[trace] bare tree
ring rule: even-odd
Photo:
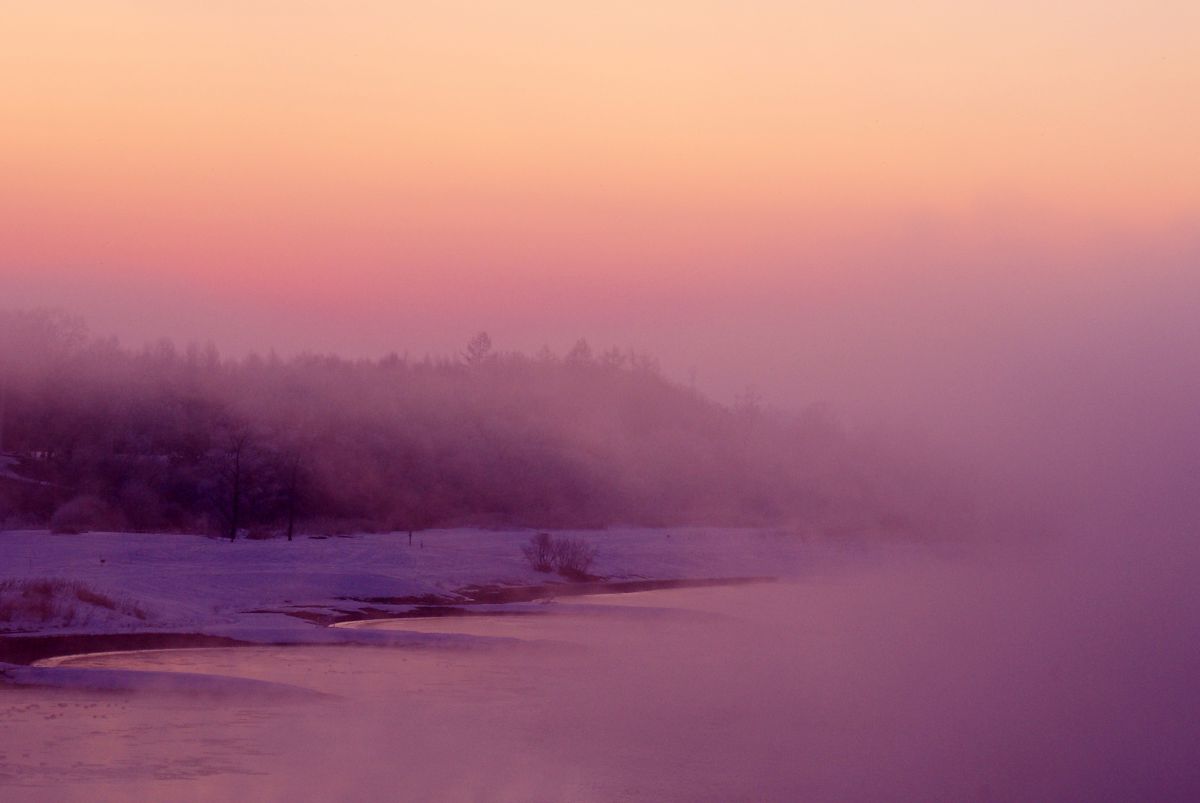
[[[237,534],[243,523],[249,483],[252,441],[249,431],[242,427],[235,427],[227,433],[223,446],[210,452],[209,461],[214,502],[223,533],[232,541],[236,540]]]
[[[7,404],[7,377],[5,376],[4,367],[0,365],[0,455],[5,454],[5,424]]]
[[[250,441],[248,433],[242,432],[231,436],[229,450],[230,464],[229,468],[230,504],[228,522],[228,534],[231,541],[236,539],[239,526],[241,522],[243,496],[245,491],[247,454]]]
[[[285,490],[286,536],[288,541],[292,541],[294,537],[296,517],[300,492],[300,480],[303,457],[299,450],[295,450],[287,457],[287,466]]]

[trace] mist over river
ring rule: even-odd
[[[58,662],[64,667],[176,672],[266,681],[324,694],[272,694],[231,685],[228,692],[10,690],[1,695],[0,788],[6,800],[679,800],[1186,800],[1200,794],[1196,757],[1200,654],[1196,639],[1195,543],[1163,535],[1151,550],[1063,540],[1025,553],[992,550],[955,558],[910,555],[838,568],[792,582],[598,596],[545,604],[545,613],[376,621],[352,625],[502,637],[466,647],[262,647],[157,651],[83,656]]]

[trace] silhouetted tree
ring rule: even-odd
[[[215,492],[218,517],[222,524],[224,533],[231,541],[235,540],[242,525],[251,471],[251,436],[247,429],[237,426],[226,434],[223,445],[212,453],[211,462],[215,475]]]
[[[574,366],[583,367],[592,365],[594,360],[592,350],[586,339],[580,338],[572,347],[568,352],[565,359],[567,363]]]
[[[300,504],[303,463],[303,457],[299,449],[294,449],[285,456],[285,480],[284,489],[286,524],[286,536],[288,541],[292,541],[295,533],[296,519]]]
[[[481,331],[469,340],[466,348],[463,353],[463,360],[468,365],[478,365],[488,360],[492,355],[492,341],[490,336],[485,332]]]

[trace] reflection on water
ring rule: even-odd
[[[674,639],[712,624],[700,599],[713,589],[629,595],[616,606],[609,597],[550,604],[528,613],[356,623],[361,627],[508,636],[524,643],[461,648],[280,647],[160,650],[75,657],[58,663],[65,666],[221,675],[299,685],[337,696],[331,701],[286,704],[248,699],[231,705],[177,695],[91,695],[81,692],[9,692],[3,714],[21,729],[19,753],[3,752],[0,783],[13,784],[26,799],[92,799],[96,794],[159,800],[177,793],[219,799],[249,789],[264,799],[331,799],[350,793],[356,799],[491,799],[642,797],[635,788],[606,790],[607,781],[584,772],[568,755],[546,758],[570,745],[590,762],[606,749],[588,735],[621,700],[602,680],[611,658],[673,633]],[[629,746],[607,751],[631,767],[643,760]]]
[[[851,571],[798,584],[663,591],[551,603],[541,613],[358,623],[359,627],[509,636],[522,642],[473,648],[276,647],[166,651],[83,657],[71,665],[216,674],[294,684],[336,695],[319,701],[207,700],[176,695],[124,695],[22,691],[0,697],[6,729],[0,740],[0,783],[20,799],[485,800],[839,800],[1184,799],[1196,788],[1193,721],[1179,712],[1195,709],[1196,655],[1182,629],[1158,629],[1151,639],[1162,660],[1131,659],[1145,643],[1142,614],[1114,615],[1120,606],[1048,583],[1063,567],[974,568],[931,562]],[[1148,606],[1179,602],[1168,594]]]

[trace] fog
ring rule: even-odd
[[[334,351],[352,359],[398,353],[412,359],[456,360],[470,334],[486,328],[498,352],[567,353],[578,338],[587,337],[598,354],[611,345],[652,355],[666,378],[730,406],[749,396],[790,416],[820,402],[845,428],[903,442],[915,460],[939,462],[984,478],[986,505],[1007,510],[1037,506],[1052,514],[1103,505],[1154,510],[1187,507],[1196,496],[1200,448],[1199,325],[1193,311],[1200,299],[1197,238],[1186,226],[1157,233],[1101,232],[1084,226],[1054,236],[1025,216],[1010,213],[957,221],[913,218],[908,226],[868,224],[861,243],[836,230],[821,239],[806,231],[784,249],[710,254],[692,279],[672,284],[623,276],[579,282],[569,260],[560,275],[514,274],[508,291],[490,274],[471,279],[465,264],[396,309],[385,294],[370,298],[353,288],[365,266],[348,266],[348,283],[328,305],[293,304],[285,286],[277,303],[236,289],[218,290],[182,275],[114,283],[52,270],[40,274],[16,271],[4,279],[10,304],[47,305],[82,314],[98,335],[118,334],[134,352],[164,335],[178,343],[214,341],[227,358],[274,349],[281,355]],[[486,305],[484,298],[512,291],[520,298],[511,305]],[[747,260],[743,277],[729,277],[739,259]]]
[[[832,410],[815,406],[793,414],[767,408],[751,393],[726,406],[664,375],[653,356],[577,342],[564,355],[545,349],[533,354],[497,350],[486,332],[477,333],[452,359],[414,359],[394,353],[376,361],[310,354],[223,359],[212,345],[177,347],[168,340],[138,351],[90,334],[76,318],[37,311],[0,314],[3,441],[13,467],[0,488],[0,526],[220,533],[233,540],[250,528],[263,535],[286,531],[406,530],[467,524],[596,528],[612,524],[784,525],[800,532],[897,532],[912,537],[962,533],[974,503],[967,484],[914,437],[898,440],[887,429],[849,426]]]
[[[891,552],[824,568],[780,584],[634,594],[546,606],[548,614],[386,622],[371,625],[507,636],[521,641],[472,649],[260,648],[135,653],[79,659],[77,665],[211,673],[301,685],[336,695],[327,701],[281,702],[275,698],[227,696],[213,701],[149,692],[130,697],[21,692],[5,696],[6,720],[20,723],[3,736],[5,771],[22,799],[226,799],[234,794],[261,800],[796,800],[1189,800],[1200,791],[1195,751],[1200,653],[1193,631],[1200,604],[1194,582],[1198,551],[1193,538],[1159,533],[1134,547],[1124,538],[953,556]]]
[[[668,376],[728,404],[752,388],[766,404],[793,412],[820,401],[864,427],[884,419],[939,443],[965,443],[987,465],[1044,463],[1059,480],[1085,464],[1094,472],[1118,454],[1152,463],[1180,440],[1169,433],[1195,429],[1196,303],[1200,301],[1195,226],[1104,228],[1100,221],[1038,220],[1036,208],[1000,209],[959,218],[911,214],[884,225],[866,216],[857,234],[838,228],[820,236],[803,224],[791,238],[765,233],[757,250],[750,235],[698,255],[644,256],[643,274],[605,273],[581,244],[551,270],[515,267],[510,271],[420,257],[391,267],[357,264],[308,270],[295,282],[278,281],[271,292],[255,291],[238,278],[213,282],[221,271],[117,271],[0,265],[0,286],[9,308],[56,307],[80,314],[98,335],[116,335],[135,349],[166,336],[180,344],[213,341],[226,357],[273,350],[284,356],[309,351],[375,358],[391,353],[453,359],[474,331],[488,330],[499,350],[535,353],[544,345],[561,354],[582,337],[599,349],[613,345],[652,354]],[[331,292],[310,295],[341,275]]]
[[[95,660],[101,665],[200,671],[287,682],[336,694],[337,701],[283,706],[249,700],[212,707],[183,698],[122,697],[96,731],[84,731],[96,700],[85,695],[11,697],[4,703],[24,724],[4,737],[5,770],[32,799],[88,799],[100,790],[144,800],[184,788],[189,797],[223,799],[235,793],[262,799],[641,800],[813,799],[818,800],[1191,800],[1200,795],[1197,673],[1200,669],[1197,515],[1200,511],[1200,289],[1193,246],[1172,253],[1111,253],[1103,270],[1057,271],[910,272],[839,299],[837,292],[798,305],[745,293],[723,302],[739,312],[665,368],[669,410],[695,410],[681,364],[695,362],[701,394],[708,376],[722,375],[727,399],[743,377],[760,377],[771,414],[822,399],[841,439],[835,452],[806,451],[802,470],[865,455],[876,480],[926,513],[937,506],[947,473],[967,481],[973,515],[939,527],[946,548],[900,551],[877,544],[862,558],[773,585],[594,603],[683,609],[684,613],[569,613],[514,624],[497,618],[434,623],[431,627],[550,640],[553,644],[460,652],[301,649]],[[569,419],[581,395],[568,389],[551,408]],[[707,443],[707,412],[679,445]],[[703,496],[730,475],[701,476],[689,492]],[[626,452],[615,466],[636,467],[647,452]],[[664,313],[665,322],[706,309],[700,304]],[[638,482],[677,474],[678,463],[660,474],[633,474]],[[906,544],[920,525],[890,534]],[[604,415],[568,430],[585,435]],[[813,521],[791,509],[793,526]]]
[[[0,689],[0,794],[24,799],[875,800],[1200,800],[1200,590],[1200,214],[1194,1],[1146,14],[1129,4],[729,3],[282,4],[15,4],[0,26],[0,60],[16,78],[0,146],[0,530],[181,532],[261,541],[453,527],[602,531],[615,525],[755,527],[793,543],[801,566],[774,584],[546,604],[547,615],[383,624],[512,636],[520,642],[472,650],[266,648],[92,656],[79,664],[249,678],[328,692],[323,700],[260,699],[231,684],[221,696]]]

